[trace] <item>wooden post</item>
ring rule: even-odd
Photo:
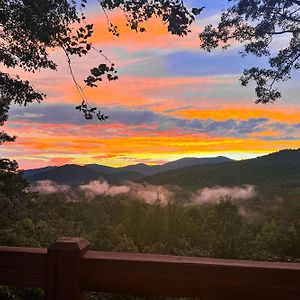
[[[86,298],[80,287],[81,257],[85,254],[88,249],[89,244],[88,241],[82,238],[69,238],[66,237],[58,239],[52,246],[48,247],[47,260],[47,269],[46,292],[46,300],[82,300]]]

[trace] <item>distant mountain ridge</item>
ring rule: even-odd
[[[111,183],[119,183],[123,181],[132,181],[139,180],[145,177],[172,170],[176,170],[185,167],[198,165],[217,164],[233,161],[225,157],[219,156],[214,158],[185,158],[177,160],[161,165],[153,165],[139,164],[116,168],[102,165],[92,164],[81,166],[73,164],[69,164],[57,167],[58,166],[51,166],[43,168],[25,170],[23,175],[28,181],[33,182],[44,180],[50,180],[60,184],[66,184],[75,185],[84,184],[92,180],[104,179]]]
[[[271,194],[285,193],[289,190],[300,190],[300,149],[295,150],[283,150],[256,158],[239,161],[233,161],[219,164],[198,166],[190,166],[178,169],[176,172],[167,171],[156,175],[143,178],[142,180],[151,184],[165,185],[170,184],[180,186],[191,191],[206,187],[221,186],[230,186],[253,185],[262,193]]]
[[[60,184],[67,184],[73,186],[87,183],[93,180],[103,179],[112,184],[119,184],[125,181],[145,182],[157,185],[175,185],[190,191],[194,191],[200,188],[219,186],[230,186],[253,185],[260,193],[275,194],[283,193],[300,190],[300,149],[296,150],[284,150],[252,159],[237,161],[232,160],[225,157],[205,158],[187,158],[181,159],[161,165],[151,166],[144,164],[139,164],[117,168],[93,164],[83,166],[73,165],[66,165],[58,167],[48,167],[25,171],[24,175],[30,182],[34,182],[44,180],[50,180]]]
[[[57,166],[46,166],[48,167],[44,167],[35,169],[31,169],[25,170],[23,174],[24,174],[25,177],[29,177],[35,175],[49,171],[57,168]]]
[[[300,164],[300,149],[285,149],[277,152],[272,153],[259,157],[258,156],[255,160],[260,163],[262,162],[266,163],[285,164]]]

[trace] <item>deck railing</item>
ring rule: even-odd
[[[46,300],[80,300],[85,299],[85,293],[91,291],[109,292],[123,294],[168,296],[203,297],[203,299],[282,299],[300,299],[300,263],[282,263],[213,259],[144,254],[133,254],[89,251],[87,240],[79,238],[61,238],[47,249],[39,248],[0,247],[0,285],[5,285],[23,287],[36,287],[46,289]]]

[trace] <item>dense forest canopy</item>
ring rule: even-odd
[[[172,201],[164,204],[159,196],[150,203],[124,196],[111,197],[107,196],[98,196],[94,198],[81,198],[81,201],[73,201],[63,192],[37,196],[23,197],[19,203],[13,198],[1,197],[1,221],[0,240],[1,244],[16,246],[46,247],[55,241],[59,236],[81,236],[86,238],[90,241],[92,250],[169,254],[192,256],[258,260],[299,262],[300,244],[300,219],[299,192],[297,197],[291,196],[283,201],[268,201],[259,197],[255,197],[249,201],[234,201],[226,196],[217,203],[188,204]],[[4,299],[15,299],[16,295],[23,299],[31,299],[37,294],[36,299],[42,299],[42,295],[37,292],[31,293],[20,290],[10,290],[10,296],[6,295]],[[116,299],[116,296],[99,296],[90,299]],[[2,288],[2,295],[8,291]],[[119,299],[137,299],[124,297]]]

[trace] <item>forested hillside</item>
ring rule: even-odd
[[[284,150],[253,159],[237,161],[214,165],[192,166],[179,169],[174,172],[166,172],[142,179],[150,184],[171,184],[180,186],[193,191],[200,188],[216,186],[238,186],[247,184],[256,186],[257,190],[266,197],[275,195],[284,196],[288,193],[293,193],[299,191],[300,185],[300,149],[296,150]]]

